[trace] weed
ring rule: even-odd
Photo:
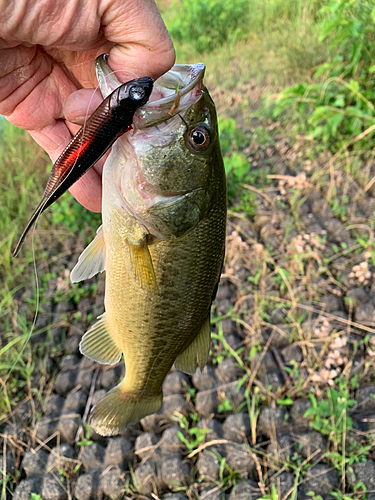
[[[168,25],[172,38],[184,44],[192,44],[197,52],[210,51],[219,47],[225,43],[232,43],[243,36],[247,30],[248,24],[250,21],[250,12],[248,0],[237,0],[233,5],[223,0],[180,0],[180,5],[174,4],[176,15],[172,17]]]
[[[89,425],[85,424],[84,425],[84,429],[85,431],[83,439],[77,442],[77,445],[82,447],[91,445],[93,442],[91,439],[93,432]]]
[[[352,421],[348,414],[348,410],[355,404],[355,400],[349,399],[348,388],[343,388],[340,392],[334,388],[330,388],[327,393],[327,399],[323,399],[317,400],[314,395],[310,394],[310,399],[313,406],[306,411],[304,417],[312,417],[311,427],[320,432],[329,436],[330,441],[340,442],[343,433],[352,426]]]
[[[182,430],[186,431],[184,433],[178,430],[178,436],[181,441],[186,447],[186,449],[190,452],[194,451],[204,440],[206,435],[211,432],[211,429],[201,429],[197,427],[191,427],[188,419],[182,414],[176,411],[172,417],[172,420],[176,421]],[[193,422],[195,422],[200,418],[195,414],[189,414]]]
[[[287,109],[294,106],[301,120],[300,125],[310,139],[319,139],[323,147],[328,145],[337,151],[347,142],[350,146],[360,149],[371,147],[373,134],[375,129],[375,109],[373,103],[375,95],[372,84],[372,76],[375,71],[375,52],[373,42],[375,32],[373,0],[354,1],[342,0],[331,0],[320,11],[325,20],[320,28],[320,40],[329,40],[331,50],[329,60],[318,67],[314,75],[313,83],[298,83],[282,91],[278,98],[273,115],[277,118]]]

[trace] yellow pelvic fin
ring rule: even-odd
[[[135,245],[128,243],[130,255],[130,262],[127,266],[127,270],[130,275],[139,285],[144,290],[152,292],[157,291],[157,286],[154,268],[151,256],[147,244],[142,240],[139,245]]]
[[[121,352],[114,342],[109,332],[104,312],[104,314],[98,317],[98,321],[84,334],[80,343],[80,352],[84,355],[93,360],[102,364],[115,364],[121,359]]]
[[[208,358],[210,346],[211,333],[210,328],[210,317],[209,314],[199,333],[192,342],[182,353],[178,355],[175,361],[175,368],[191,375],[195,373],[198,364],[199,368],[202,370],[206,363]]]
[[[163,396],[161,392],[158,395],[149,397],[143,397],[140,394],[128,393],[124,388],[123,382],[108,393],[93,409],[91,413],[90,422],[91,427],[99,434],[103,436],[112,436],[124,432],[128,425],[136,422],[142,418],[157,411],[162,405]]]
[[[85,249],[80,256],[77,263],[71,272],[70,277],[72,283],[76,283],[92,277],[98,273],[105,271],[105,245],[102,226],[100,226],[94,239]]]

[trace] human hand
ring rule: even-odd
[[[29,131],[34,140],[45,149],[54,162],[79,128],[84,121],[102,101],[100,93],[93,90],[97,84],[94,67],[94,58],[103,53],[109,53],[109,65],[122,83],[145,75],[156,79],[171,68],[175,59],[173,45],[156,6],[153,0],[23,0],[0,0],[0,112],[13,124]],[[101,184],[102,160],[87,172],[70,190],[74,197],[89,210],[101,211]]]

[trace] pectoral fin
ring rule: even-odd
[[[76,265],[71,272],[70,277],[72,283],[76,283],[92,277],[98,273],[105,271],[105,245],[102,226],[100,226],[94,239],[81,254]]]
[[[109,332],[105,316],[105,314],[98,317],[98,321],[84,334],[80,343],[80,352],[87,357],[102,364],[115,364],[121,359],[121,352],[114,342]]]
[[[211,334],[210,327],[210,317],[208,316],[204,324],[196,338],[193,341],[175,360],[175,368],[191,375],[195,373],[198,364],[199,368],[202,370],[206,363],[209,354]]]
[[[139,245],[135,245],[128,243],[130,259],[126,266],[127,271],[132,278],[138,283],[141,288],[147,291],[153,292],[157,290],[157,286],[154,268],[151,256],[147,244],[142,241]]]

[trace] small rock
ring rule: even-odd
[[[195,407],[197,411],[200,415],[204,417],[208,417],[212,414],[216,413],[220,403],[216,389],[211,390],[207,390],[201,391],[196,394],[195,403]]]
[[[206,481],[214,482],[218,480],[219,478],[220,467],[220,463],[217,457],[214,452],[214,448],[210,448],[209,450],[204,450],[201,454],[198,460],[197,465],[198,472],[202,479]]]
[[[271,442],[268,446],[266,450],[267,454],[271,455],[277,459],[282,460],[286,460],[293,454],[294,450],[295,439],[287,432],[277,434],[276,439],[271,438]]]
[[[100,386],[103,388],[108,390],[114,387],[118,384],[119,380],[119,376],[117,371],[114,367],[105,371],[103,371],[100,377]]]
[[[278,407],[274,408],[266,407],[261,410],[258,419],[258,429],[265,435],[269,437],[280,431],[285,427],[288,414],[286,410],[283,408]]]
[[[174,426],[165,430],[162,435],[160,442],[160,450],[163,455],[169,456],[175,454],[180,454],[183,449],[183,445],[181,440],[178,434],[182,431],[178,426]]]
[[[150,433],[146,433],[140,434],[137,438],[135,442],[135,454],[142,460],[146,459],[151,458],[155,451],[155,445],[157,444],[158,440],[155,435],[149,432]]]
[[[198,370],[195,373],[192,378],[193,383],[197,390],[201,391],[211,389],[218,386],[219,382],[217,379],[215,371],[213,367],[207,364],[202,371]]]
[[[212,488],[206,488],[202,490],[199,496],[199,500],[222,500],[222,495],[219,487],[216,487]]]
[[[261,376],[261,381],[264,387],[269,388],[270,392],[276,393],[280,388],[284,386],[285,382],[279,371],[268,371],[262,378]]]
[[[231,403],[232,410],[236,410],[245,400],[245,390],[242,385],[239,389],[237,382],[232,382],[220,387],[218,392],[219,400],[222,401],[227,400]]]
[[[47,474],[43,479],[42,490],[42,496],[43,500],[64,500],[68,498],[66,487],[51,474]]]
[[[251,474],[255,467],[254,461],[246,444],[226,444],[225,449],[226,461],[229,467],[234,471],[239,471],[242,477],[247,478]]]
[[[72,302],[68,301],[61,301],[57,304],[56,311],[58,313],[65,313],[70,312],[75,310],[74,304]]]
[[[226,339],[227,342],[228,340],[228,336],[232,334],[236,334],[237,333],[237,329],[236,324],[233,320],[229,318],[226,318],[221,321],[222,332]]]
[[[224,300],[220,300],[217,305],[216,310],[219,315],[222,316],[226,315],[230,309],[232,307],[233,303],[230,299],[222,299]]]
[[[81,417],[77,416],[63,415],[60,419],[57,426],[57,430],[60,432],[60,436],[61,442],[65,442],[70,444],[74,444],[75,438],[76,435],[81,422]]]
[[[256,500],[262,496],[257,484],[254,482],[249,480],[245,480],[237,483],[233,488],[229,496],[229,500]]]
[[[106,466],[111,465],[118,465],[121,467],[132,459],[132,444],[127,438],[120,436],[122,437],[109,438],[107,446],[105,450],[105,457],[104,462]]]
[[[346,294],[346,298],[351,299],[351,301],[352,307],[354,311],[358,308],[359,305],[367,303],[370,299],[370,297],[367,291],[362,287],[357,287],[359,288],[351,288]]]
[[[256,371],[257,378],[264,376],[268,371],[272,371],[277,372],[279,369],[279,367],[274,358],[274,357],[270,351],[266,351],[263,356],[263,353],[259,353],[254,356],[251,361],[250,366],[252,372]]]
[[[225,336],[225,341],[226,339],[227,344],[235,350],[239,349],[239,346],[240,348],[242,342],[240,338],[236,335],[232,334],[229,334]]]
[[[91,387],[93,375],[93,371],[91,369],[87,370],[83,370],[81,369],[78,373],[77,381],[77,385],[80,385],[84,390],[89,391]]]
[[[317,495],[321,495],[323,496],[328,495],[337,487],[339,483],[339,479],[337,471],[333,469],[327,465],[323,464],[317,464],[312,467],[307,471],[305,480],[304,485],[304,489],[307,493],[313,491]]]
[[[43,442],[48,440],[49,446],[53,443],[49,438],[55,433],[58,423],[52,416],[47,416],[49,417],[44,417],[40,418],[36,425],[36,436]]]
[[[221,439],[223,438],[223,433],[222,424],[217,420],[213,418],[208,418],[210,419],[201,419],[199,423],[198,421],[197,427],[200,429],[206,429],[210,431],[210,432],[205,435],[205,442]]]
[[[291,327],[286,325],[278,325],[273,328],[265,330],[265,335],[267,341],[272,334],[272,341],[271,341],[273,345],[279,348],[283,348],[290,344],[289,343],[292,334]]]
[[[174,372],[170,372],[165,379],[163,385],[163,395],[165,396],[173,394],[183,393],[185,392],[185,388],[190,386],[189,379],[186,374],[176,371]]]
[[[75,458],[75,452],[72,446],[65,443],[53,448],[50,453],[48,457],[47,468],[50,472],[54,468],[59,469],[64,468],[65,464],[69,462]]]
[[[101,389],[99,390],[94,392],[92,400],[92,406],[94,406],[106,395],[107,391],[105,389]]]
[[[285,321],[287,317],[287,313],[284,309],[280,308],[275,308],[270,314],[270,319],[271,323],[276,325],[283,324]]]
[[[46,470],[48,459],[48,453],[43,450],[42,448],[37,451],[31,450],[26,453],[23,459],[22,464],[22,468],[24,469],[27,476],[30,476],[34,474],[40,474]]]
[[[371,303],[366,303],[364,304],[360,304],[357,308],[355,314],[355,320],[359,323],[361,323],[365,325],[375,323],[375,306]]]
[[[134,473],[136,483],[136,487],[138,492],[144,495],[150,495],[154,490],[157,491],[157,477],[155,471],[155,466],[152,461],[148,460],[137,468]]]
[[[249,415],[244,413],[236,413],[228,416],[225,421],[223,425],[223,437],[229,441],[233,441],[237,443],[243,443],[247,436],[250,434],[251,430],[250,424]]]
[[[365,411],[370,411],[375,410],[375,385],[368,385],[359,388],[356,393],[356,400],[358,405],[358,409],[361,413]]]
[[[161,465],[160,475],[162,480],[169,488],[178,487],[186,484],[190,471],[190,467],[188,463],[184,461],[178,456],[173,456],[164,458]]]
[[[216,300],[220,301],[226,299],[230,299],[233,297],[233,293],[232,291],[227,284],[229,282],[225,281],[227,282],[222,281],[224,282],[220,282],[217,293],[216,298]]]
[[[320,303],[320,304],[323,308],[325,312],[331,313],[334,311],[339,310],[343,310],[343,304],[341,299],[334,295],[330,294],[321,298]]]
[[[163,499],[164,500],[188,500],[188,497],[185,495],[181,493],[168,493],[162,497]]]
[[[4,473],[12,475],[15,473],[15,462],[12,454],[9,453],[4,456],[5,455],[0,455],[0,472],[1,470],[3,474]]]
[[[310,399],[299,399],[293,403],[293,405],[290,410],[290,417],[293,423],[297,425],[301,426],[301,424],[306,423],[307,428],[310,418],[305,418],[304,416],[307,410],[311,408],[312,404]]]
[[[66,353],[71,354],[77,353],[79,349],[79,345],[81,340],[81,337],[77,335],[73,335],[67,339],[64,347]]]
[[[103,467],[104,461],[105,452],[105,448],[98,443],[92,443],[94,444],[84,446],[84,449],[82,454],[81,459],[86,471]]]
[[[83,297],[85,298],[81,298],[77,306],[78,311],[83,312],[81,313],[86,313],[92,309],[92,302],[90,298],[88,297]]]
[[[106,469],[106,471],[102,473],[101,482],[101,486],[104,494],[108,496],[112,500],[116,500],[121,497],[121,495],[124,491],[125,482],[122,471],[117,467],[115,468],[111,468],[110,470]]]
[[[65,396],[69,392],[77,385],[77,372],[70,370],[71,371],[61,372],[57,375],[54,386],[54,390],[61,396]]]
[[[80,365],[80,369],[85,370],[93,370],[99,367],[103,367],[104,366],[97,363],[93,360],[85,356],[84,355],[81,359]],[[116,369],[118,368],[117,366]]]
[[[36,493],[34,494],[40,495],[42,490],[43,476],[41,475],[34,475],[29,478],[20,482],[16,488],[13,496],[13,500],[30,500],[31,493]]]
[[[294,486],[295,480],[295,476],[292,474],[287,472],[283,472],[275,475],[270,479],[270,483],[274,485],[278,494],[277,498],[284,498],[287,494],[292,492]]]
[[[303,359],[303,355],[302,351],[300,347],[293,344],[288,346],[281,350],[281,353],[284,359],[285,363],[289,364],[293,361],[298,362],[296,363],[301,363]]]
[[[188,409],[188,405],[184,397],[180,394],[175,394],[164,397],[162,407],[159,411],[163,416],[169,418],[173,415],[175,411],[182,412]]]
[[[297,441],[301,447],[299,453],[305,458],[307,458],[314,454],[314,460],[318,459],[316,454],[320,449],[319,455],[324,453],[327,448],[327,438],[323,436],[323,435],[316,431],[308,431],[304,433],[299,433],[296,437]]]
[[[365,462],[359,462],[352,465],[354,476],[354,478],[347,477],[353,486],[361,481],[365,486],[367,491],[375,490],[375,462],[372,460],[368,460]]]
[[[100,500],[102,497],[102,492],[100,484],[100,476],[102,472],[101,470],[94,470],[90,472],[80,475],[77,480],[75,488],[75,497],[79,500]]]
[[[140,423],[144,431],[147,432],[157,433],[161,432],[161,422],[163,418],[163,416],[159,413],[155,413],[151,415],[149,415],[140,420]]]
[[[226,358],[219,364],[216,370],[216,374],[218,379],[221,383],[227,383],[237,379],[243,375],[243,370],[241,369],[233,358]]]
[[[45,410],[44,412],[46,416],[49,415],[60,415],[64,407],[65,399],[60,396],[56,394],[52,394],[48,399],[45,405]]]
[[[66,413],[77,413],[82,414],[86,406],[88,396],[86,392],[79,390],[80,391],[75,391],[68,394],[65,401],[63,412]]]
[[[67,355],[61,360],[60,365],[60,371],[78,370],[81,360],[77,355]]]

